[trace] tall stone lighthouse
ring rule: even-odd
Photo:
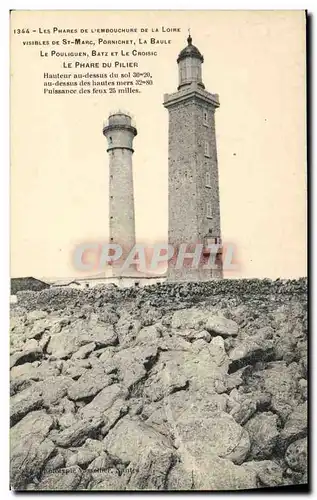
[[[187,39],[187,45],[179,54],[177,59],[179,80],[177,92],[164,95],[164,106],[169,110],[169,135],[168,154],[169,176],[168,185],[169,215],[168,236],[169,242],[174,248],[186,243],[189,247],[198,243],[204,246],[221,244],[220,215],[218,171],[215,125],[215,112],[219,105],[218,95],[209,93],[205,88],[202,78],[202,65],[204,58],[198,49],[193,44],[190,34]],[[168,280],[205,280],[222,277],[221,253],[216,256],[217,269],[203,269],[201,261],[196,269],[189,267],[175,268],[175,263],[169,263]],[[205,264],[210,260],[210,255],[206,249],[203,253]]]
[[[134,200],[133,177],[132,163],[133,147],[133,140],[137,133],[137,129],[133,126],[131,116],[122,112],[117,112],[109,116],[108,120],[103,129],[103,133],[107,139],[109,158],[109,215],[110,243],[119,244],[123,250],[122,256],[119,262],[115,263],[112,267],[114,275],[121,275],[119,268],[135,244],[135,217]]]

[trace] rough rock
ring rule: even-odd
[[[297,407],[288,417],[284,426],[279,436],[279,441],[280,445],[284,448],[294,441],[305,436],[307,432],[307,401]]]
[[[101,452],[97,458],[91,462],[87,468],[87,473],[89,473],[91,478],[89,488],[93,489],[101,483],[105,481],[109,476],[109,474],[114,473],[118,476],[118,470],[114,468],[114,463],[110,458],[105,452]],[[124,483],[121,484],[124,490]]]
[[[115,348],[112,346],[105,348],[99,357],[99,360],[105,365],[110,362],[115,352]]]
[[[87,437],[93,436],[96,432],[102,425],[103,421],[99,418],[96,418],[90,421],[86,420],[79,420],[76,424],[72,426],[67,428],[52,438],[56,444],[61,447],[79,446],[85,441]]]
[[[239,329],[238,325],[235,321],[225,318],[221,316],[209,316],[206,323],[205,327],[207,331],[214,335],[220,335],[224,337],[229,337],[238,335],[238,331]]]
[[[85,468],[87,466],[97,457],[97,453],[92,451],[88,449],[81,449],[76,453],[75,453],[68,459],[66,463],[66,467],[71,467],[75,465],[78,465]]]
[[[149,326],[142,328],[139,332],[136,337],[136,343],[141,344],[147,344],[155,342],[160,338],[160,335],[158,329],[154,326]]]
[[[265,413],[260,413],[255,416],[245,424],[245,428],[249,434],[251,443],[250,457],[259,460],[269,458],[272,454],[278,440],[279,434],[277,426],[279,417],[271,412],[263,412]]]
[[[136,338],[142,326],[140,319],[135,319],[129,315],[123,313],[115,326],[115,331],[117,334],[119,342],[122,347],[129,346]]]
[[[10,426],[14,425],[26,415],[30,412],[40,409],[43,403],[43,398],[41,392],[36,391],[33,387],[23,390],[11,398],[10,405]]]
[[[149,400],[153,401],[157,401],[170,394],[179,390],[186,388],[188,384],[188,380],[186,376],[179,371],[175,365],[175,363],[167,362],[163,369],[159,371],[159,373],[152,379],[151,377],[145,385],[144,394]]]
[[[45,463],[54,452],[55,446],[50,440],[46,439],[53,424],[53,419],[43,411],[35,411],[29,413],[12,428],[10,433],[11,447],[11,457],[10,461],[11,481],[13,488],[18,490],[24,486],[30,478],[38,475]]]
[[[252,489],[257,487],[255,472],[233,464],[230,460],[222,459],[208,453],[202,454],[194,460],[185,454],[181,462],[176,465],[170,472],[167,485],[169,490],[201,490],[218,491],[229,490],[233,491],[243,489]]]
[[[305,472],[307,468],[307,452],[308,454],[307,445],[307,438],[303,438],[294,442],[287,448],[285,456],[285,460],[288,465],[292,470],[300,472]]]
[[[120,288],[112,285],[86,289],[54,288],[36,292],[18,292],[18,303],[11,305],[10,342],[12,367],[10,372],[11,410],[11,483],[13,488],[30,491],[48,490],[125,491],[201,490],[218,491],[301,484],[307,483],[307,280],[212,280],[208,282],[169,282],[143,287]]]
[[[136,347],[127,348],[120,351],[113,356],[113,361],[119,368],[123,381],[124,386],[129,390],[144,378],[148,369],[150,368],[157,358],[158,352],[156,346],[134,346]]]
[[[33,310],[35,311],[30,311],[27,315],[27,320],[30,324],[31,323],[37,320],[45,319],[48,315],[49,314],[45,311],[39,310]]]
[[[273,342],[270,340],[264,340],[260,337],[248,337],[240,342],[239,344],[230,351],[229,356],[231,363],[232,368],[237,369],[242,367],[242,366],[255,363],[258,360],[266,360],[271,358],[273,350]]]
[[[118,398],[124,398],[128,393],[118,384],[114,384],[104,388],[99,393],[92,401],[81,409],[79,413],[81,417],[86,420],[95,416],[100,416],[110,408]]]
[[[83,472],[81,468],[77,466],[73,467],[60,469],[59,474],[53,473],[44,475],[40,482],[36,487],[36,491],[55,491],[76,490],[80,483],[82,478]]]
[[[96,347],[96,343],[95,342],[91,342],[91,343],[85,345],[80,348],[79,349],[78,351],[73,354],[72,359],[84,359],[88,357],[90,353],[94,351]]]
[[[156,453],[159,450],[164,451],[165,447],[170,447],[168,442],[165,443],[163,437],[158,433],[138,420],[134,420],[127,416],[120,420],[116,426],[112,429],[104,439],[104,443],[107,451],[110,455],[115,457],[124,463],[128,464],[145,453],[146,449],[151,448],[155,450]]]
[[[241,402],[236,404],[232,409],[230,412],[230,414],[235,420],[238,424],[243,425],[256,413],[257,408],[257,404],[255,400],[251,398],[245,397]]]
[[[41,364],[36,364],[39,362],[30,363],[26,363],[22,365],[16,366],[13,367],[10,372],[10,391],[13,396],[18,390],[22,390],[29,386],[33,381],[37,381],[44,380],[50,377],[59,375],[59,370],[56,365],[45,360],[43,360]]]
[[[204,328],[206,321],[206,314],[202,311],[195,308],[190,309],[186,309],[178,311],[174,313],[172,318],[171,325],[173,329],[189,328],[196,329],[200,329]]]
[[[142,315],[141,320],[142,326],[147,327],[152,325],[158,322],[162,317],[163,313],[161,309],[154,307],[148,306],[147,308],[143,307],[142,310]]]
[[[102,475],[104,471],[111,468],[113,466],[113,462],[107,454],[103,451],[88,465],[87,470],[91,471],[93,479],[102,479]]]
[[[100,392],[103,388],[112,383],[113,379],[105,374],[103,369],[101,367],[91,370],[90,370],[81,375],[79,379],[72,383],[68,390],[68,396],[70,399],[75,401],[90,398],[94,396]]]
[[[49,473],[56,470],[63,468],[65,464],[65,460],[64,456],[60,453],[57,453],[57,454],[48,460],[45,465],[44,472]]]
[[[222,411],[214,412],[210,412],[207,404],[198,409],[191,407],[184,411],[175,423],[175,431],[177,435],[178,442],[186,449],[186,452],[194,457],[199,457],[201,453],[214,455],[221,458],[226,458],[237,464],[242,464],[250,449],[250,442],[248,432],[235,422],[231,416]]]
[[[124,491],[126,484],[123,477],[119,475],[118,469],[113,468],[103,474],[103,479],[102,481],[92,485],[91,490],[110,491]]]
[[[101,430],[101,433],[104,437],[109,431],[109,430],[113,428],[120,418],[127,414],[129,410],[129,408],[125,401],[121,399],[117,399],[110,408],[103,413],[104,424]]]
[[[74,413],[68,412],[69,413],[64,413],[60,416],[58,418],[59,429],[63,430],[67,428],[72,427],[76,424],[78,423],[78,417]]]
[[[99,324],[92,327],[91,331],[89,331],[89,335],[92,341],[99,347],[106,347],[116,345],[118,342],[118,338],[117,334],[114,330],[114,327],[111,325],[105,325]]]
[[[15,367],[13,366],[21,365],[28,362],[32,363],[32,362],[42,358],[43,354],[42,348],[38,347],[31,347],[31,348],[23,350],[24,351],[17,352],[10,357],[10,368]]]
[[[46,332],[50,331],[51,329],[52,325],[48,319],[41,319],[37,321],[33,324],[33,325],[25,330],[24,337],[26,339],[34,339],[41,340]]]
[[[253,471],[257,474],[257,477],[261,484],[261,486],[271,487],[275,487],[283,485],[283,470],[276,462],[269,460],[265,460],[261,461],[249,461],[244,463],[243,467],[248,470]]]
[[[63,374],[68,375],[75,380],[76,380],[82,375],[89,369],[91,368],[91,364],[89,360],[83,359],[72,359],[65,362],[64,363],[62,371]]]
[[[175,454],[172,450],[168,449],[164,450],[159,449],[154,451],[150,448],[145,450],[144,454],[137,460],[130,462],[129,466],[123,477],[127,480],[126,490],[165,490],[168,474],[172,466],[176,459]]]
[[[32,387],[42,393],[43,401],[43,406],[48,407],[55,404],[61,400],[67,393],[68,388],[69,388],[73,381],[70,377],[60,375],[56,377],[50,377],[40,382],[35,383]]]
[[[86,344],[91,343],[91,339],[87,336],[80,335],[83,332],[78,332],[76,328],[73,330],[68,330],[64,329],[61,333],[56,334],[52,336],[47,347],[47,352],[57,358],[62,359],[66,359],[72,356],[81,347]]]

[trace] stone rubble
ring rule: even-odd
[[[21,292],[11,310],[10,432],[11,446],[11,487],[15,490],[39,491],[84,490],[114,491],[165,490],[231,490],[281,486],[307,483],[307,280],[220,280],[216,282],[160,284],[142,288],[119,289],[104,286],[82,291],[71,289],[53,289],[40,292]]]

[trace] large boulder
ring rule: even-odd
[[[257,407],[257,401],[251,397],[245,397],[235,404],[229,413],[235,420],[238,424],[243,425],[256,413]]]
[[[154,428],[164,435],[168,436],[175,441],[175,446],[180,444],[175,426],[177,421],[186,410],[192,409],[196,409],[197,415],[212,413],[220,411],[225,412],[227,408],[227,396],[214,393],[207,390],[197,391],[186,390],[173,393],[156,403],[145,404],[141,411],[141,418],[145,420],[148,425]]]
[[[116,345],[118,342],[118,337],[112,325],[104,325],[101,322],[97,325],[89,327],[92,328],[87,332],[92,341],[99,347],[106,347]]]
[[[53,472],[64,467],[65,463],[65,459],[63,455],[60,452],[55,455],[46,462],[43,472],[48,473]]]
[[[304,483],[307,479],[307,406],[302,404],[307,401],[307,332],[302,281],[238,280],[220,280],[206,283],[169,283],[138,288],[99,287],[81,291],[64,289],[34,293],[12,308],[11,333],[11,407],[12,488],[34,491],[87,490],[100,491],[159,491],[170,490],[201,491],[230,491]],[[27,313],[33,306],[39,313]]]

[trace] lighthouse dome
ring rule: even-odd
[[[200,52],[197,47],[192,44],[192,37],[189,35],[187,39],[188,44],[179,54],[177,60],[178,63],[182,60],[189,57],[199,59],[202,63],[204,60],[202,55]]]
[[[192,44],[192,37],[189,35],[187,39],[188,45],[180,52],[177,60],[179,73],[179,81],[178,90],[184,87],[189,85],[196,84],[205,89],[202,80],[202,72],[201,67],[204,59],[197,47]]]

